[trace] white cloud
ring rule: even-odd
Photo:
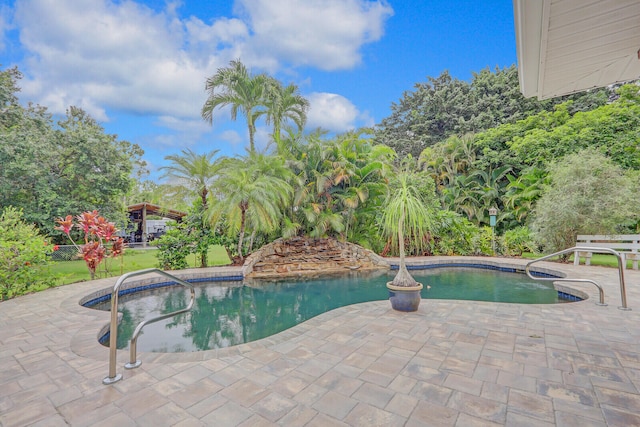
[[[254,56],[260,58],[267,52],[294,65],[307,65],[326,70],[347,69],[352,68],[360,62],[361,56],[359,51],[363,44],[379,40],[383,34],[383,27],[385,20],[393,14],[392,8],[385,1],[351,0],[236,0],[237,9],[249,22],[252,32],[251,48]]]
[[[310,103],[310,107],[307,116],[307,129],[314,129],[319,127],[334,132],[342,132],[353,129],[357,127],[356,121],[360,115],[358,109],[347,99],[341,95],[329,93],[316,93],[306,96]]]
[[[265,126],[258,126],[255,133],[254,137],[256,149],[259,151],[263,151],[267,148],[270,143],[272,139],[271,134],[272,128]]]
[[[244,142],[243,139],[237,131],[231,130],[225,130],[219,134],[219,139],[232,145],[235,146],[242,144]]]
[[[211,126],[201,119],[191,120],[193,119],[183,119],[172,116],[159,116],[157,124],[175,131],[199,135],[211,130]]]
[[[107,0],[65,1],[17,0],[15,19],[21,29],[21,42],[29,53],[27,76],[22,84],[24,94],[60,114],[69,105],[82,106],[102,118],[106,109],[115,109],[136,113],[151,113],[193,118],[199,116],[199,110],[205,99],[204,82],[208,74],[227,63],[237,52],[223,50],[211,56],[211,45],[241,45],[247,31],[239,20],[221,20],[208,26],[194,18],[183,22],[172,16],[172,11],[157,13],[142,5],[132,2],[114,3]],[[210,46],[206,54],[204,45]]]
[[[190,17],[185,23],[186,29],[190,36],[190,42],[202,44],[211,49],[211,43],[217,43],[218,47],[223,46],[228,46],[249,38],[248,29],[243,21],[233,18],[220,18],[211,25],[207,25],[203,21],[196,17]]]
[[[165,146],[188,145],[202,136],[207,126],[200,118],[200,109],[206,98],[204,80],[232,59],[239,58],[250,67],[276,73],[286,66],[304,65],[329,70],[352,68],[359,63],[361,46],[381,38],[385,21],[394,12],[384,0],[236,0],[234,17],[223,17],[207,22],[205,17],[179,18],[179,2],[168,2],[163,10],[153,10],[139,2],[127,0],[15,0],[15,14],[9,20],[7,8],[0,9],[0,48],[9,22],[18,30],[25,60],[20,67],[26,77],[20,82],[22,97],[48,107],[54,113],[63,113],[71,105],[81,107],[99,121],[108,122],[110,113],[157,116],[156,125],[169,129],[169,135],[154,137],[154,143]],[[340,95],[314,93],[310,98],[309,126],[342,131],[356,127],[356,120],[362,120],[356,106]],[[234,147],[249,138],[245,135],[225,132],[220,135]],[[229,118],[228,109],[221,109],[214,120],[214,128]],[[257,136],[257,145],[264,146],[268,141],[268,132]]]
[[[144,138],[151,141],[151,146],[157,149],[159,148],[160,150],[171,149],[179,147],[191,147],[195,145],[196,141],[189,138],[186,138],[184,134],[174,133],[163,133],[150,136]]]

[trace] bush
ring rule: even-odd
[[[430,250],[433,255],[468,255],[475,254],[474,243],[474,238],[478,233],[478,227],[462,216],[451,211],[445,210],[437,211],[434,227],[432,233],[432,240],[430,244]]]
[[[164,270],[176,270],[188,268],[187,256],[193,252],[193,243],[187,232],[184,228],[184,224],[178,223],[171,223],[167,231],[163,236],[156,240],[156,244],[158,248],[157,255],[159,262],[159,267]]]
[[[115,236],[118,231],[113,222],[108,222],[104,217],[100,216],[97,210],[86,211],[76,217],[77,223],[74,223],[74,219],[72,215],[68,215],[64,218],[57,219],[55,229],[63,232],[70,240],[84,260],[89,271],[92,280],[96,277],[96,273],[100,264],[104,262],[104,270],[105,276],[109,275],[106,262],[107,258],[115,258],[122,255],[125,243],[123,238]],[[84,235],[83,239],[85,243],[81,245],[76,244],[71,235],[73,228],[82,230]]]
[[[574,246],[577,234],[624,234],[629,231],[628,227],[638,222],[640,208],[640,191],[637,187],[637,174],[624,170],[615,164],[606,156],[594,150],[584,150],[577,153],[566,156],[550,167],[551,184],[536,204],[534,220],[531,225],[536,235],[536,239],[546,252],[555,252]],[[570,255],[564,255],[565,260]]]
[[[485,255],[490,256],[494,255],[493,247],[494,239],[494,233],[491,227],[486,226],[478,229],[478,231],[473,237],[472,243],[473,245],[473,253],[477,255]]]
[[[46,287],[53,287],[53,278],[41,273],[42,269],[50,263],[48,257],[52,251],[52,245],[40,234],[35,226],[24,222],[22,211],[10,206],[4,210],[0,218],[0,301]]]
[[[507,256],[521,256],[523,252],[535,252],[535,245],[533,235],[529,228],[524,226],[523,226],[510,230],[506,231],[501,239],[501,243],[503,254]]]

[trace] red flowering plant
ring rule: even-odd
[[[77,223],[74,223],[74,219],[71,215],[55,220],[59,224],[54,228],[65,233],[72,243],[79,251],[79,253],[85,261],[93,281],[97,270],[102,261],[109,257],[115,258],[123,253],[125,245],[123,238],[115,236],[118,230],[113,222],[108,222],[105,218],[99,215],[97,210],[84,212],[76,217]],[[71,230],[75,227],[81,229],[84,235],[84,244],[78,245],[71,236]]]

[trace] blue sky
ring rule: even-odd
[[[200,153],[218,148],[223,155],[243,154],[248,138],[244,120],[231,121],[227,110],[215,111],[212,126],[200,119],[200,110],[206,98],[204,80],[238,57],[253,73],[267,72],[286,84],[295,83],[311,104],[307,129],[321,127],[335,133],[378,123],[390,114],[392,105],[416,84],[447,70],[455,77],[468,81],[473,73],[485,68],[506,67],[517,62],[511,0],[466,1],[422,0],[248,0],[172,1],[150,0],[10,0],[0,5],[0,63],[3,68],[17,65],[23,74],[21,102],[33,101],[47,107],[53,114],[63,114],[70,105],[83,107],[111,133],[142,147],[154,179],[166,156],[188,148]],[[269,127],[258,122],[257,146],[266,147]]]

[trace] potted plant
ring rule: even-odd
[[[394,310],[409,312],[417,310],[421,299],[421,292],[423,285],[415,280],[408,271],[405,260],[405,244],[406,240],[410,241],[414,247],[423,247],[424,237],[428,232],[431,220],[429,204],[425,200],[418,185],[422,179],[417,173],[413,173],[406,167],[400,170],[390,188],[383,212],[382,223],[383,229],[386,235],[397,241],[400,259],[399,269],[393,281],[387,283],[391,305]]]

